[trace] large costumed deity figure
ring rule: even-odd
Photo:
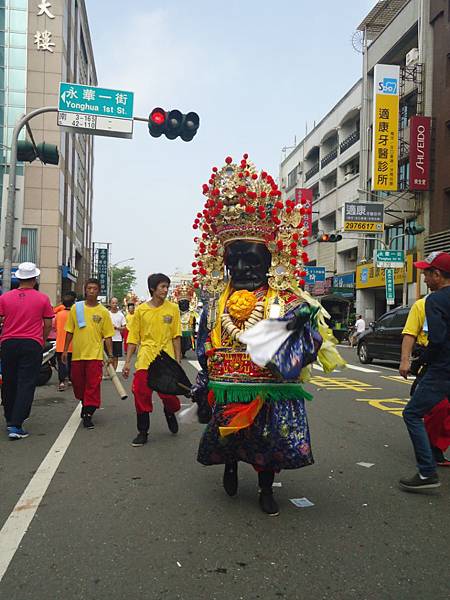
[[[278,508],[272,489],[274,474],[282,469],[296,469],[314,463],[304,399],[312,399],[300,383],[308,379],[312,362],[318,357],[327,372],[343,362],[336,351],[324,319],[327,315],[318,303],[300,288],[304,284],[307,234],[302,221],[307,209],[293,201],[280,201],[281,194],[272,177],[263,171],[259,174],[246,155],[237,164],[228,156],[222,169],[214,168],[209,183],[202,186],[206,201],[204,211],[198,214],[193,226],[198,231],[196,258],[194,264],[194,286],[202,288],[205,301],[197,338],[197,354],[201,367],[192,396],[199,406],[199,415],[205,416],[207,402],[211,417],[202,436],[197,459],[203,465],[225,464],[223,484],[228,495],[236,495],[238,487],[238,461],[250,463],[258,473],[260,493],[259,500],[262,510],[270,515],[278,515]]]
[[[194,347],[194,343],[195,327],[198,316],[196,311],[197,299],[193,285],[189,282],[183,282],[176,286],[173,292],[173,299],[178,305],[180,310],[181,326],[182,330],[181,347],[182,356],[184,357],[186,352]]]

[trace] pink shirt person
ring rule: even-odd
[[[54,315],[48,296],[32,288],[20,288],[8,292],[0,296],[0,314],[3,318],[3,327],[1,337],[1,342],[11,339],[30,339],[34,340],[43,346],[44,344],[43,335],[44,319],[51,319]]]

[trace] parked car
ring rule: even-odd
[[[357,346],[357,351],[359,359],[362,364],[366,364],[370,363],[375,359],[391,361],[399,363],[401,356],[402,332],[409,313],[410,307],[399,307],[388,312],[383,315],[373,323],[360,335]]]

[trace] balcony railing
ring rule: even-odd
[[[317,163],[307,171],[306,170],[305,176],[305,180],[307,180],[309,179],[317,173],[319,172],[319,163]]]
[[[334,148],[326,155],[321,159],[321,167],[323,168],[337,158],[337,154],[338,148],[337,146]]]
[[[360,139],[360,134],[359,130],[355,130],[357,131],[352,132],[349,136],[340,143],[340,152],[342,153],[350,147]]]

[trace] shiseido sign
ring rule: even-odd
[[[424,191],[430,189],[430,156],[431,134],[431,128],[432,124],[431,117],[427,117],[415,115],[410,118],[410,146],[409,153],[410,163],[409,190]]]

